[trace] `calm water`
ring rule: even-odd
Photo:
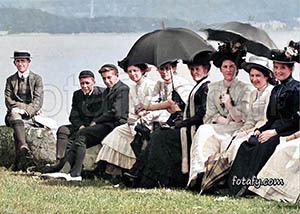
[[[95,72],[96,78],[96,85],[104,85],[97,71],[104,63],[111,63],[115,64],[126,56],[130,48],[134,43],[143,33],[108,34],[94,34],[62,35],[34,34],[0,36],[1,44],[0,58],[1,74],[1,91],[4,92],[5,81],[7,77],[16,71],[11,58],[14,50],[29,50],[33,57],[31,64],[31,70],[41,75],[43,79],[45,90],[45,95],[43,109],[43,114],[56,120],[59,125],[68,123],[68,116],[70,111],[71,101],[73,91],[79,89],[78,78],[79,72],[84,69],[89,69]],[[300,33],[295,31],[293,32],[274,32],[268,33],[279,48],[284,47],[292,39],[296,41],[300,41]],[[4,102],[4,96],[1,92],[0,101],[0,124],[4,124],[4,117],[6,113],[6,108]],[[187,78],[192,82],[185,65],[179,64],[179,74]],[[217,69],[213,67],[210,72],[214,80],[218,80],[221,78],[220,73]],[[120,68],[120,77],[126,84],[131,84],[126,74]],[[246,82],[249,82],[246,72],[240,71],[239,78]],[[153,69],[148,76],[154,79],[158,79],[157,72]],[[294,77],[299,80],[299,66],[296,66]],[[212,43],[215,47],[217,43]]]

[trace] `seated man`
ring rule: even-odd
[[[82,70],[79,75],[79,81],[81,89],[77,90],[73,93],[72,104],[71,112],[69,118],[71,124],[60,126],[57,132],[57,136],[56,153],[57,163],[48,168],[45,169],[45,172],[53,172],[59,170],[64,164],[63,160],[67,146],[70,146],[75,139],[76,133],[83,128],[90,127],[92,120],[97,117],[99,113],[99,108],[101,105],[102,99],[102,95],[104,88],[95,85],[95,79],[94,75],[91,71],[87,70]]]
[[[103,65],[99,71],[104,82],[107,87],[103,93],[102,98],[102,103],[99,109],[99,116],[93,119],[89,127],[80,130],[76,133],[76,137],[69,150],[65,158],[67,163],[71,164],[71,169],[68,174],[59,172],[60,173],[53,173],[43,174],[42,176],[46,177],[59,178],[63,178],[69,181],[81,181],[82,179],[81,174],[83,161],[85,157],[86,149],[100,143],[104,137],[112,131],[116,127],[127,122],[128,112],[128,107],[129,87],[125,84],[119,80],[119,76],[117,67],[111,64]]]
[[[31,159],[32,157],[30,150],[26,142],[25,135],[25,126],[24,122],[28,123],[34,115],[35,116],[39,112],[42,106],[43,102],[43,87],[42,78],[38,75],[29,70],[29,66],[31,61],[31,54],[27,51],[14,51],[14,64],[17,68],[17,72],[9,77],[6,82],[5,91],[5,102],[7,109],[7,114],[5,120],[6,125],[11,127],[14,129],[14,133],[16,156],[14,170],[18,170],[18,165],[21,157],[25,157]]]

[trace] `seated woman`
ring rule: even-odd
[[[267,106],[273,86],[276,82],[274,78],[271,70],[269,69],[268,60],[260,57],[253,56],[249,58],[249,62],[243,64],[243,69],[249,73],[250,82],[256,89],[250,93],[249,110],[243,126],[232,135],[223,141],[217,140],[217,137],[213,138],[216,140],[210,139],[210,143],[214,143],[217,150],[212,154],[208,158],[205,164],[205,171],[215,164],[221,164],[217,160],[220,158],[227,158],[228,160],[227,164],[222,164],[222,167],[218,167],[213,174],[218,175],[218,179],[212,184],[215,185],[222,181],[226,173],[231,166],[234,159],[237,153],[239,146],[246,140],[248,140],[249,136],[254,132],[255,128],[259,127],[266,122],[266,114]],[[205,191],[205,189],[201,189],[201,192]],[[221,152],[222,156],[219,155]]]
[[[162,105],[163,107],[156,109],[165,109],[171,106],[170,99],[173,88],[187,101],[187,94],[186,90],[190,91],[191,87],[186,80],[182,81],[182,78],[178,77],[172,78],[172,73],[170,62],[157,68],[163,81],[160,80],[155,83],[150,85],[143,76],[144,70],[139,65],[129,66],[124,69],[128,71],[129,78],[137,83],[130,88],[129,99],[129,111],[130,111],[128,123],[114,129],[102,142],[103,146],[100,151],[96,160],[98,164],[100,171],[113,175],[122,175],[122,171],[126,171],[132,167],[136,160],[136,155],[132,149],[131,144],[137,132],[135,128],[137,124],[142,124],[151,130],[153,126],[153,122],[160,122],[164,125],[170,114],[165,110],[157,111],[149,113],[144,109],[140,112],[136,112],[135,108],[138,104],[146,107],[151,106],[149,102],[158,103],[153,105]],[[134,78],[137,74],[140,78]]]
[[[204,164],[209,156],[219,151],[219,142],[224,140],[242,127],[245,118],[248,110],[250,89],[250,86],[236,79],[236,75],[246,53],[241,47],[237,50],[232,49],[231,43],[224,43],[224,45],[220,46],[218,52],[214,53],[212,58],[215,66],[219,68],[225,80],[223,80],[209,84],[209,91],[207,97],[207,108],[204,120],[205,125],[200,126],[195,134],[191,148],[191,163],[189,177],[188,188],[195,190],[199,190],[204,170]]]
[[[279,143],[279,136],[287,136],[299,130],[299,121],[295,120],[293,117],[299,109],[299,104],[300,82],[293,79],[292,74],[295,61],[299,61],[299,56],[296,51],[290,55],[285,49],[284,51],[278,50],[273,50],[271,54],[271,58],[273,61],[273,71],[276,79],[280,81],[280,84],[274,87],[271,93],[267,111],[267,122],[256,131],[254,136],[250,137],[248,141],[244,142],[240,147],[231,169],[228,180],[228,184],[230,188],[230,194],[240,196],[247,194],[247,189],[250,183],[243,183],[245,184],[234,182],[240,179],[251,179],[258,174],[258,173],[262,168],[273,153],[276,147]]]
[[[127,124],[124,124],[115,128],[112,132],[105,137],[102,142],[102,146],[97,157],[96,162],[100,162],[100,173],[102,173],[106,170],[110,174],[121,174],[120,168],[124,168],[126,169],[131,167],[135,161],[135,157],[132,151],[129,143],[133,140],[136,133],[135,128],[136,125],[141,122],[141,118],[143,115],[143,111],[140,115],[135,114],[134,109],[135,105],[139,103],[149,104],[151,99],[154,88],[155,82],[144,76],[147,72],[148,66],[145,64],[139,64],[135,65],[124,66],[124,70],[135,84],[130,86],[129,95],[129,111],[128,120]],[[110,164],[108,166],[106,162]],[[113,167],[118,166],[120,167]]]
[[[277,146],[275,151],[262,169],[257,175],[257,179],[259,182],[269,182],[263,186],[261,183],[257,186],[250,186],[249,190],[267,199],[279,201],[286,201],[292,203],[299,202],[300,198],[300,135],[300,131],[299,131],[289,136],[280,138],[280,144]]]
[[[197,128],[202,124],[206,109],[206,100],[208,88],[207,86],[210,81],[208,75],[211,66],[210,63],[210,52],[202,52],[195,56],[192,62],[187,63],[193,79],[196,83],[189,96],[188,104],[186,105],[183,116],[183,120],[175,121],[175,129],[172,128],[168,129],[161,128],[154,131],[148,144],[144,152],[139,155],[137,161],[129,172],[124,174],[125,175],[130,178],[134,178],[134,186],[150,188],[162,186],[163,187],[185,187],[188,179],[188,156],[192,138],[195,133]],[[153,106],[148,108],[149,109],[153,108]]]
[[[250,81],[256,90],[252,91],[250,95],[249,110],[243,126],[238,130],[230,137],[221,144],[221,151],[225,151],[229,145],[225,155],[228,159],[229,163],[232,163],[237,153],[238,149],[242,142],[248,139],[250,135],[254,132],[254,130],[262,126],[266,121],[266,113],[268,105],[271,92],[273,88],[277,83],[275,79],[272,71],[270,70],[268,60],[260,57],[253,56],[249,58],[249,62],[245,64],[243,68],[249,75]],[[231,145],[229,146],[230,140],[232,140]],[[234,140],[231,138],[235,136]]]

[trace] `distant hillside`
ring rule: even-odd
[[[84,32],[82,33],[99,32],[145,32],[160,28],[164,25],[168,27],[186,27],[192,29],[198,29],[204,26],[201,22],[198,21],[190,22],[178,19],[168,20],[170,19],[147,18],[135,17],[116,17],[110,16],[90,18],[82,18],[57,16],[37,9],[27,9],[5,8],[0,8],[0,31],[6,31],[10,34],[17,33],[30,33],[34,32],[53,33],[77,33]]]
[[[220,22],[232,21],[253,22],[261,22],[278,21],[287,25],[287,28],[299,27],[300,21],[300,12],[299,14],[300,0],[108,0],[21,0],[0,0],[0,8],[30,8],[39,9],[59,16],[70,17],[97,17],[102,16],[111,17],[137,17],[178,19],[189,20],[198,20],[206,24],[210,24]]]

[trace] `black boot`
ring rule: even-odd
[[[31,152],[26,142],[25,133],[25,129],[24,122],[21,120],[13,120],[12,122],[11,120],[11,125],[14,130],[15,149],[16,155],[15,161],[13,169],[14,171],[21,170],[26,170],[27,168],[35,165],[33,161],[33,157]]]
[[[67,147],[69,143],[69,139],[70,131],[66,126],[62,126],[58,129],[57,133],[57,137],[56,152],[56,158],[61,160],[62,159],[64,158]]]
[[[79,135],[75,140],[72,145],[70,150],[74,152],[75,154],[75,161],[70,173],[72,177],[82,176],[81,175],[83,163],[85,157],[86,151],[86,137],[83,135]]]
[[[21,153],[25,153],[29,152],[29,148],[26,142],[25,133],[25,129],[24,122],[21,120],[15,120],[11,122],[12,126],[14,130],[15,146],[16,144],[17,151]]]
[[[105,175],[106,175],[105,171],[106,171],[107,162],[102,160],[101,159],[98,163],[97,161],[97,165],[95,169],[96,170],[94,170],[97,177],[105,179]]]
[[[203,180],[204,172],[199,172],[201,173],[198,173],[196,178],[190,182],[189,187],[188,185],[187,190],[193,191],[197,191],[199,192],[201,188],[202,180]]]

